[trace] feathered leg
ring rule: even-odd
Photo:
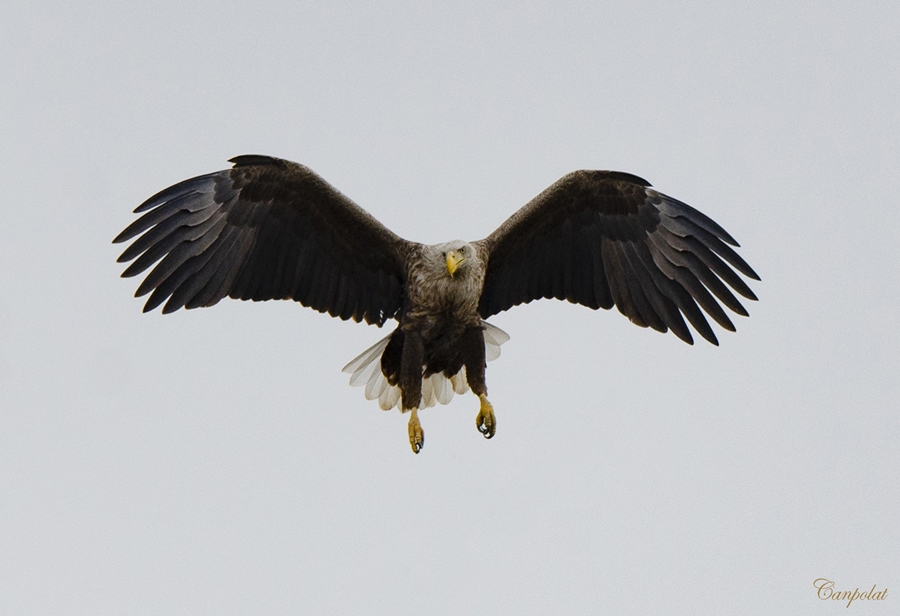
[[[464,333],[462,342],[463,346],[467,381],[471,389],[480,398],[480,408],[476,420],[476,427],[487,440],[494,436],[496,428],[496,419],[494,414],[493,407],[487,398],[487,390],[485,377],[486,365],[483,329],[479,328],[471,328]]]
[[[424,433],[418,418],[418,408],[421,399],[422,379],[424,359],[424,344],[420,335],[415,332],[407,332],[403,342],[399,384],[401,391],[401,410],[405,413],[408,409],[411,413],[408,425],[409,439],[413,452],[417,454],[424,447]]]

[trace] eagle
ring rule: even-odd
[[[225,297],[246,300],[288,299],[337,318],[380,326],[395,319],[397,328],[346,366],[352,385],[365,386],[365,395],[386,410],[396,407],[408,415],[408,438],[414,454],[425,445],[418,411],[470,390],[479,398],[476,428],[488,440],[495,435],[497,420],[487,396],[486,361],[496,358],[508,335],[485,320],[514,306],[543,298],[565,300],[594,309],[615,307],[635,325],[673,334],[690,345],[694,341],[685,318],[707,342],[719,344],[705,314],[729,332],[736,330],[722,305],[742,316],[749,315],[732,291],[749,300],[758,299],[740,276],[760,280],[752,268],[731,248],[740,246],[720,225],[689,205],[654,190],[645,179],[621,171],[581,170],[569,173],[544,190],[484,239],[425,245],[400,238],[305,165],[263,155],[243,155],[228,160],[234,167],[185,180],[152,196],[134,210],[141,215],[112,241],[116,244],[133,240],[117,260],[130,263],[121,276],[130,278],[153,268],[137,288],[136,297],[148,295],[144,313],[163,305],[162,312],[212,306]]]

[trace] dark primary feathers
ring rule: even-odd
[[[415,244],[400,238],[306,167],[266,156],[239,156],[231,169],[187,180],[157,194],[135,210],[144,214],[113,241],[124,242],[142,234],[120,255],[119,262],[135,260],[122,275],[135,276],[157,263],[137,290],[138,297],[150,293],[145,312],[165,303],[163,312],[212,305],[225,296],[240,299],[290,299],[340,318],[379,324],[401,315],[407,281],[407,258]],[[637,325],[674,333],[689,344],[693,339],[683,317],[709,342],[718,343],[704,312],[727,330],[735,330],[720,302],[737,314],[748,314],[731,290],[748,299],[757,299],[737,272],[756,280],[759,276],[729,247],[739,245],[719,225],[693,208],[649,188],[648,182],[627,173],[577,170],[552,185],[477,244],[488,264],[478,310],[483,320],[512,306],[542,298],[566,299],[595,309],[616,307]]]
[[[706,340],[717,345],[716,337],[703,314],[703,310],[728,331],[735,328],[716,298],[736,313],[746,316],[747,312],[723,282],[749,300],[757,298],[728,264],[750,278],[760,278],[728,245],[739,246],[718,224],[689,206],[653,190],[647,181],[629,174],[604,171],[579,171],[566,175],[537,196],[478,244],[490,255],[479,311],[483,319],[514,306],[542,298],[564,299],[596,309],[616,307],[635,324],[664,332],[670,329],[688,344],[693,341],[682,314]]]
[[[120,256],[119,263],[136,259],[122,274],[126,277],[138,275],[160,260],[137,290],[136,297],[150,293],[145,312],[165,302],[163,313],[215,304],[225,296],[247,300],[291,299],[330,315],[380,325],[396,315],[402,304],[406,277],[405,261],[408,244],[305,166],[278,159],[252,155],[233,158],[234,168],[187,180],[158,193],[134,210],[144,215],[115,238],[114,243],[127,241],[142,233]]]

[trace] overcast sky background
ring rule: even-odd
[[[900,596],[900,384],[898,171],[900,167],[900,3],[832,2],[692,3],[565,3],[397,2],[368,7],[333,0],[319,3],[82,3],[6,2],[0,29],[0,614],[410,614],[825,614],[845,608],[816,598],[813,580],[827,576],[840,589],[890,588],[887,600],[850,607],[861,614],[897,613]],[[481,238],[563,173],[582,168],[630,171],[713,217],[743,244],[740,252],[763,278],[735,335],[718,329],[720,348],[640,329],[619,314],[543,300],[491,319],[513,337],[486,373],[499,430],[489,443],[474,429],[478,403],[471,394],[421,414],[428,446],[416,457],[407,445],[406,416],[383,412],[348,383],[340,367],[387,332],[330,318],[292,303],[223,302],[210,309],[143,315],[111,242],[146,197],[182,179],[227,167],[226,159],[245,152],[269,154],[305,163],[403,237],[424,242]]]

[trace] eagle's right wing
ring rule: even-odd
[[[381,325],[402,307],[406,277],[405,255],[414,244],[403,240],[305,166],[280,159],[251,155],[233,158],[234,168],[183,181],[153,196],[134,211],[144,214],[113,240],[115,244],[139,237],[120,255],[119,262],[135,261],[123,272],[123,278],[138,275],[157,263],[136,291],[136,297],[151,293],[143,311],[150,311],[164,302],[163,313],[215,304],[225,296],[245,300],[291,299],[332,316]]]

